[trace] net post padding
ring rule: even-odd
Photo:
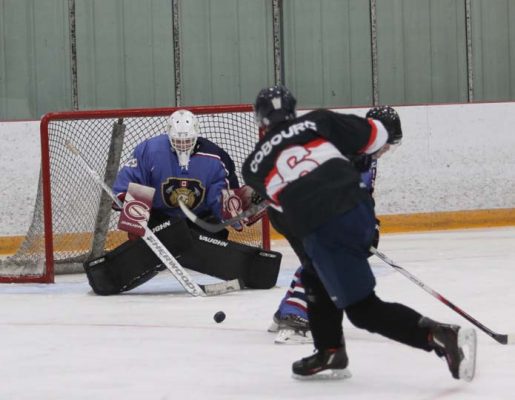
[[[110,201],[103,200],[101,191],[80,168],[64,145],[69,139],[81,152],[92,167],[106,178],[106,182],[111,186],[119,167],[129,160],[135,146],[143,140],[165,132],[166,118],[179,108],[168,108],[82,111],[73,111],[47,114],[40,120],[42,163],[39,186],[31,226],[17,253],[0,263],[0,282],[54,282],[54,265],[56,273],[75,271],[82,271],[82,262],[92,255],[99,255],[126,240],[126,234],[117,230],[116,225],[118,214],[111,210]],[[234,160],[238,177],[242,184],[241,167],[244,160],[254,147],[259,135],[251,105],[230,105],[226,106],[185,107],[197,115],[201,126],[201,134],[224,148]],[[269,249],[268,224],[265,219],[240,233],[231,230],[229,239]]]

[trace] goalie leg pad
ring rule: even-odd
[[[130,290],[148,281],[158,273],[155,262],[148,257],[154,254],[148,254],[147,250],[151,252],[142,240],[126,242],[112,251],[108,252],[104,256],[85,262],[84,267],[89,283],[95,293],[99,295],[111,295]]]
[[[228,232],[224,230],[216,234],[209,234],[199,229],[195,226],[189,226],[187,221],[183,219],[175,220],[171,224],[169,220],[155,218],[153,214],[149,226],[158,223],[153,229],[158,237],[174,256],[180,255],[179,261],[183,267],[224,280],[239,279],[245,287],[255,289],[268,289],[275,286],[280,268],[281,253],[269,251],[235,242],[226,239]]]
[[[278,277],[282,255],[278,252],[268,251],[228,240],[224,240],[205,235],[194,231],[190,231],[195,243],[193,248],[184,253],[180,262],[187,268],[225,280],[240,279],[245,287],[255,289],[268,289],[274,287]]]
[[[152,229],[161,242],[178,260],[183,267],[224,280],[239,279],[245,287],[256,289],[268,289],[276,285],[282,255],[278,252],[268,251],[230,241],[209,236],[189,228],[184,219],[174,220],[166,220],[156,225]],[[146,282],[163,269],[162,263],[141,238],[135,241],[128,241],[103,256],[86,262],[84,266],[90,285],[95,293],[101,295],[117,294],[134,288]]]
[[[158,258],[142,239],[128,241],[101,257],[85,262],[84,267],[90,285],[95,293],[101,295],[111,295],[130,290],[141,285],[157,275],[159,271],[165,269]],[[181,221],[172,221],[168,220],[152,228],[156,235],[176,258],[185,253],[193,246],[193,240],[186,225]]]

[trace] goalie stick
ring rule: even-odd
[[[247,210],[232,218],[226,220],[220,223],[210,223],[205,221],[200,218],[194,213],[183,203],[181,199],[178,199],[179,206],[188,219],[195,224],[205,230],[212,233],[216,233],[224,229],[228,226],[240,221],[243,219],[250,217],[258,213],[268,207],[271,204],[265,200],[257,204],[251,205]]]
[[[499,343],[502,344],[515,344],[515,333],[507,334],[503,334],[497,333],[488,328],[451,302],[446,298],[425,284],[406,270],[394,262],[385,255],[373,247],[371,247],[370,252],[372,253],[384,262],[392,267],[437,299],[480,329]]]
[[[240,282],[236,279],[229,281],[211,284],[201,285],[197,284],[169,251],[161,242],[154,233],[145,225],[145,232],[142,238],[149,247],[169,270],[188,293],[194,296],[198,296],[217,295],[241,289]],[[67,141],[66,146],[70,151],[83,165],[93,180],[108,194],[118,207],[123,208],[123,203],[118,199],[96,171],[90,166],[77,149],[71,142]]]

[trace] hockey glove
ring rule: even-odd
[[[140,236],[136,234],[131,232],[127,232],[128,240],[133,241],[134,241],[140,238]],[[122,192],[116,195],[116,196],[120,201],[123,204],[125,200],[126,194],[126,192]],[[114,211],[121,212],[122,210],[113,200],[111,207]]]
[[[236,217],[243,212],[244,212],[252,205],[258,203],[260,198],[255,193],[252,188],[246,185],[236,189],[222,190],[222,218],[225,220]],[[246,226],[250,226],[259,220],[264,215],[265,211],[264,209],[263,211],[248,218],[244,219],[237,223],[232,225],[237,231],[241,231],[244,225]]]
[[[251,216],[247,218],[246,223],[247,226],[251,226],[262,218],[263,218],[267,211],[265,207],[262,210]],[[251,204],[249,205],[257,205],[264,202],[265,201],[257,192],[253,191],[251,195]]]

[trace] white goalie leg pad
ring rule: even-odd
[[[292,345],[305,344],[313,344],[313,339],[311,331],[296,330],[289,328],[284,328],[279,330],[274,341],[275,344],[288,344]]]
[[[469,382],[473,380],[475,374],[476,362],[477,341],[476,332],[475,330],[470,328],[466,329],[461,328],[458,333],[458,346],[463,351],[464,357],[460,364],[459,369],[459,375],[462,380]]]

